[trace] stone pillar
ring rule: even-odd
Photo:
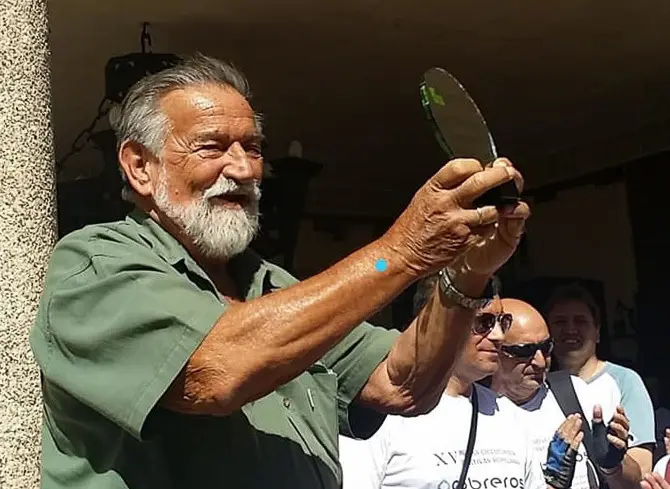
[[[0,0],[0,489],[33,489],[39,486],[39,472],[41,413],[38,371],[29,347],[28,334],[35,315],[47,261],[56,237],[55,195],[53,141],[51,122],[49,49],[46,0]]]

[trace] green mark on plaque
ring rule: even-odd
[[[444,106],[444,100],[440,94],[432,87],[428,87],[430,95],[430,96],[435,103],[439,105]]]

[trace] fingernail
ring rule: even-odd
[[[512,179],[514,176],[514,171],[511,167],[507,166],[505,167],[509,178]]]

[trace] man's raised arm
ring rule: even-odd
[[[478,297],[492,274],[512,255],[529,209],[522,202],[515,209],[500,212],[493,206],[472,209],[473,200],[488,190],[513,179],[522,184],[520,176],[505,159],[484,170],[475,160],[454,160],[446,165],[419,190],[408,207],[384,236],[321,273],[296,285],[245,303],[234,303],[225,310],[163,399],[162,405],[175,411],[225,415],[267,394],[298,375],[323,356],[356,326],[382,308],[417,279],[448,266],[457,267],[452,280],[462,293]],[[446,377],[464,335],[471,323],[475,311],[443,301],[437,294],[428,308],[399,339],[387,361],[375,373],[361,393],[361,401],[368,406],[391,411],[413,411],[433,402],[435,380]],[[382,272],[375,265],[382,259],[386,267]]]

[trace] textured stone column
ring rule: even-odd
[[[0,0],[0,489],[35,489],[39,483],[39,471],[41,412],[39,388],[39,374],[28,345],[28,333],[34,318],[43,280],[46,263],[56,237],[53,141],[51,124],[49,51],[46,0]]]

